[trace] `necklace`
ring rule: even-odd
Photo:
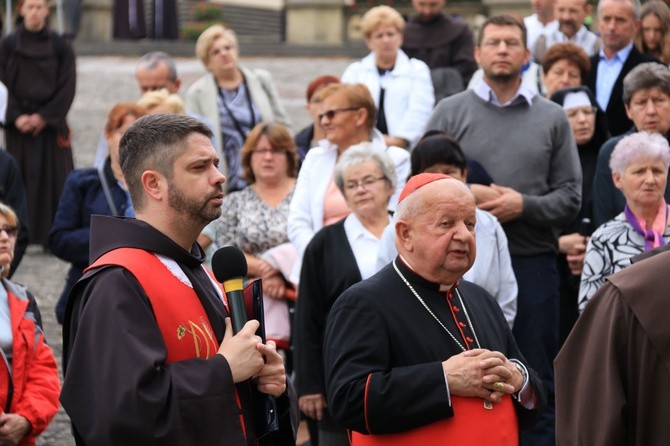
[[[418,293],[400,271],[396,264],[395,258],[392,263],[395,270],[401,279],[420,303],[433,318],[459,347],[463,352],[468,351],[442,322],[427,305]],[[467,309],[463,303],[462,297],[457,287],[455,288],[456,294],[463,309],[466,319],[474,335],[476,343],[478,348],[481,348],[476,332],[468,314]]]
[[[463,352],[468,351],[442,322],[427,305],[418,293],[401,272],[397,266],[395,258],[392,263],[395,271],[408,288],[419,302],[432,317],[443,329],[458,346]],[[455,290],[461,306],[463,310],[467,321],[473,333],[478,348],[481,348],[476,332],[468,314],[467,309],[463,303],[462,297],[457,287],[456,286]],[[484,400],[483,404],[485,409],[491,410],[493,407],[491,402]]]

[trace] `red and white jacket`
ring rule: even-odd
[[[30,422],[32,428],[19,444],[19,446],[35,446],[35,438],[46,429],[58,410],[59,402],[60,384],[57,367],[51,348],[46,344],[41,326],[41,317],[34,298],[26,289],[7,280],[2,280],[2,286],[7,290],[13,336],[12,357],[12,368],[10,373],[5,360],[0,360],[0,409],[8,413],[20,414]]]

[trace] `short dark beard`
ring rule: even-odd
[[[169,182],[168,185],[168,205],[181,214],[186,215],[196,222],[205,224],[203,226],[220,217],[221,213],[221,208],[212,209],[208,209],[209,200],[213,197],[208,197],[202,202],[197,202],[193,200],[189,200],[185,196],[173,183]],[[219,185],[220,190],[222,191],[223,186]]]

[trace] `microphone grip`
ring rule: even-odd
[[[581,219],[579,227],[579,234],[586,237],[590,235],[591,233],[591,223],[592,225],[591,219],[590,219],[586,217]]]
[[[234,334],[237,334],[241,330],[248,320],[243,293],[241,290],[234,290],[226,292],[233,329]]]

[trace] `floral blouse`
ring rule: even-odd
[[[260,256],[269,249],[284,243],[288,243],[287,228],[287,222],[290,204],[294,190],[289,193],[277,207],[272,207],[261,200],[252,187],[249,186],[240,191],[231,193],[224,198],[221,217],[216,222],[215,241],[218,247],[233,245],[239,248],[246,253],[255,256]]]
[[[601,226],[592,234],[587,246],[584,264],[581,278],[578,302],[579,313],[583,312],[586,305],[596,292],[605,282],[608,276],[617,272],[630,265],[630,259],[644,251],[644,239],[626,220],[623,212]],[[670,227],[666,227],[663,237],[666,243],[670,242]]]

